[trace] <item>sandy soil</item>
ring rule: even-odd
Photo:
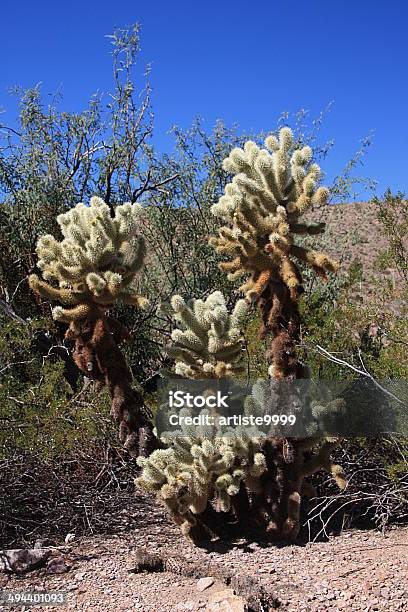
[[[182,539],[178,531],[163,518],[163,523],[135,529],[132,533],[107,537],[98,536],[76,540],[61,551],[71,569],[63,574],[47,575],[45,568],[21,577],[0,575],[0,588],[7,590],[26,590],[41,589],[67,591],[67,609],[86,611],[126,611],[161,612],[210,610],[209,601],[216,591],[225,590],[225,586],[216,580],[213,585],[203,591],[198,591],[198,580],[170,573],[152,574],[135,574],[130,572],[137,547],[145,547],[150,551],[184,556],[195,561],[210,560],[239,572],[254,575],[280,598],[282,609],[294,611],[379,610],[408,610],[408,528],[393,528],[384,535],[374,531],[355,531],[345,532],[324,542],[278,548],[255,543],[238,543],[228,549],[217,548],[211,551],[194,548]],[[47,606],[46,610],[62,610]]]

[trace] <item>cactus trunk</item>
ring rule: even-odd
[[[112,416],[119,427],[119,439],[132,456],[146,456],[157,446],[152,431],[151,419],[152,415],[145,407],[142,396],[131,384],[132,376],[125,359],[119,347],[120,343],[128,337],[127,329],[114,319],[108,317],[99,309],[93,309],[87,318],[71,324],[66,335],[74,344],[73,358],[79,369],[90,379],[104,384],[108,387],[112,400]]]

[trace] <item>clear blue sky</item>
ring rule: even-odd
[[[284,110],[295,111],[304,106],[315,116],[333,99],[335,104],[324,126],[323,136],[335,139],[336,145],[323,167],[330,178],[339,171],[368,132],[375,130],[373,146],[369,149],[363,172],[379,181],[379,192],[388,187],[408,191],[408,133],[407,116],[408,86],[408,3],[404,0],[310,0],[305,2],[280,0],[234,1],[224,0],[190,1],[119,0],[115,2],[89,0],[62,2],[39,0],[35,2],[3,0],[1,8],[2,32],[0,39],[0,107],[12,109],[6,88],[17,83],[27,87],[42,81],[44,93],[51,93],[61,86],[64,96],[64,106],[69,110],[80,110],[95,90],[107,90],[111,83],[110,43],[104,36],[119,27],[138,21],[142,26],[142,62],[151,62],[156,143],[162,150],[169,147],[168,130],[173,123],[187,127],[196,115],[204,117],[208,130],[218,117],[245,129],[264,130],[275,126],[277,116]],[[2,114],[2,121],[12,120],[12,113]]]

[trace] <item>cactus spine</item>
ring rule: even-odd
[[[182,325],[185,329],[175,329],[172,333],[172,343],[167,349],[167,354],[175,359],[175,373],[186,378],[196,378],[200,379],[230,377],[239,373],[242,369],[241,361],[243,347],[242,342],[241,325],[249,308],[244,299],[238,301],[231,315],[228,312],[224,297],[221,292],[215,291],[205,300],[194,300],[190,307],[180,295],[173,296],[171,303],[171,309],[174,320]]]

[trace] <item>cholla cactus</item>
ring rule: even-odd
[[[59,301],[69,308],[57,306],[52,310],[55,320],[70,323],[66,336],[75,342],[73,357],[78,367],[90,378],[108,386],[112,397],[112,414],[120,426],[120,439],[131,453],[147,452],[153,440],[149,412],[144,406],[142,396],[131,386],[132,376],[117,344],[128,338],[128,332],[118,321],[106,316],[106,311],[119,301],[141,307],[146,306],[147,300],[136,293],[134,281],[143,264],[145,247],[143,238],[137,235],[139,218],[142,210],[140,205],[125,204],[116,208],[114,218],[110,214],[110,209],[99,197],[92,197],[89,208],[82,203],[57,218],[64,238],[60,243],[51,235],[41,236],[37,243],[38,265],[45,280],[41,280],[35,275],[30,275],[29,285],[35,293],[46,299]]]
[[[228,377],[238,373],[243,369],[240,363],[242,358],[243,344],[241,326],[249,308],[244,300],[239,300],[231,315],[228,311],[222,292],[216,291],[205,300],[194,300],[191,307],[178,294],[171,299],[171,311],[172,317],[186,329],[174,329],[171,336],[173,344],[166,349],[169,356],[175,359],[175,373],[186,378],[196,378],[200,379]]]
[[[264,143],[269,150],[261,149],[252,141],[245,142],[244,149],[234,148],[223,164],[224,169],[235,175],[231,183],[226,185],[224,194],[212,208],[212,212],[225,224],[220,228],[218,236],[209,240],[218,253],[231,256],[233,260],[219,264],[222,269],[227,272],[230,279],[245,275],[250,275],[241,287],[248,301],[258,303],[261,308],[263,320],[262,334],[272,331],[274,338],[269,358],[272,363],[270,374],[276,378],[299,377],[301,372],[298,362],[292,359],[291,341],[297,336],[299,324],[297,303],[302,290],[302,280],[297,261],[301,261],[310,266],[320,275],[326,277],[326,272],[337,270],[337,264],[326,255],[297,245],[294,238],[298,234],[317,234],[325,230],[323,225],[309,225],[298,222],[301,216],[312,204],[324,204],[327,200],[329,193],[325,187],[318,187],[320,168],[311,162],[312,150],[307,146],[295,150],[293,136],[290,128],[282,128],[278,140],[272,135]]]
[[[236,511],[236,501],[244,487],[253,492],[260,487],[259,480],[266,467],[265,458],[261,451],[262,435],[258,430],[235,430],[220,426],[215,415],[215,425],[189,426],[182,420],[180,431],[162,433],[161,440],[168,448],[154,451],[147,459],[139,458],[138,463],[144,470],[135,483],[149,491],[155,491],[159,500],[167,506],[173,518],[181,527],[184,534],[196,542],[213,534],[216,529],[213,515],[214,511],[231,512]],[[232,313],[229,313],[222,292],[213,292],[206,300],[194,300],[190,308],[180,296],[174,296],[171,302],[171,309],[166,309],[185,330],[175,329],[172,333],[172,343],[166,350],[175,360],[175,375],[193,379],[218,379],[240,373],[243,344],[241,329],[248,307],[244,300],[238,301]],[[182,409],[180,416],[190,415],[188,409]],[[203,409],[200,414],[204,416],[208,411]]]
[[[317,164],[311,164],[312,150],[307,146],[293,151],[294,143],[290,128],[282,128],[278,140],[272,134],[264,142],[269,150],[261,149],[252,141],[245,142],[244,149],[234,148],[222,165],[225,170],[235,175],[231,183],[227,184],[224,195],[212,208],[213,213],[227,224],[221,228],[218,238],[212,238],[211,242],[220,254],[236,255],[234,260],[221,265],[231,278],[251,272],[251,278],[241,288],[250,300],[259,299],[271,278],[281,278],[290,290],[294,290],[302,283],[293,259],[304,261],[322,275],[337,268],[337,264],[321,253],[307,250],[295,244],[294,234],[317,234],[324,230],[323,225],[310,225],[299,223],[299,218],[313,204],[326,204],[329,193],[326,187],[316,187],[320,176],[320,169]]]
[[[235,512],[235,503],[241,490],[247,489],[254,492],[260,490],[260,478],[266,469],[266,460],[261,450],[262,438],[243,431],[230,431],[215,427],[211,438],[204,427],[197,427],[192,431],[183,426],[181,431],[163,434],[161,440],[171,446],[163,450],[157,450],[147,459],[138,458],[138,464],[143,467],[142,475],[135,482],[147,490],[156,492],[158,499],[167,506],[173,519],[180,525],[184,535],[196,542],[215,535],[217,528],[211,516],[214,511]]]
[[[246,142],[243,149],[234,148],[223,164],[224,169],[234,175],[233,181],[225,186],[225,193],[211,210],[223,223],[217,237],[210,238],[210,242],[220,254],[229,256],[231,260],[219,264],[231,280],[246,275],[246,281],[240,288],[248,302],[254,302],[259,306],[262,317],[261,337],[272,332],[272,344],[268,354],[271,383],[308,377],[308,372],[296,356],[296,346],[300,332],[299,298],[303,290],[299,262],[312,267],[316,273],[325,278],[327,273],[337,271],[338,265],[325,254],[306,249],[295,242],[296,235],[305,234],[313,235],[324,231],[324,226],[301,223],[301,216],[310,206],[326,204],[329,194],[325,187],[319,187],[320,169],[312,160],[311,147],[296,148],[291,130],[283,127],[277,140],[272,134],[265,141],[266,149],[260,149],[253,141]],[[343,487],[345,483],[340,467],[330,464],[329,454],[338,441],[313,434],[301,439],[292,439],[277,435],[268,437],[261,449],[267,459],[268,470],[262,475],[262,490],[252,504],[252,513],[271,537],[294,540],[298,534],[301,494],[305,487],[304,478],[322,467],[332,472]],[[255,396],[253,410],[265,411],[265,406],[259,406]]]
[[[302,289],[302,280],[297,261],[304,261],[322,276],[337,269],[337,264],[324,255],[295,244],[294,235],[321,233],[325,227],[302,224],[298,220],[309,205],[326,203],[329,190],[318,186],[320,171],[316,164],[311,164],[312,152],[308,146],[295,151],[291,130],[284,128],[277,139],[271,135],[265,142],[269,150],[261,150],[252,142],[247,142],[243,149],[234,149],[224,164],[224,169],[236,175],[225,189],[225,195],[211,209],[225,224],[211,241],[219,253],[230,255],[233,259],[220,265],[232,277],[249,275],[241,289],[247,302],[256,302],[260,308],[263,320],[262,335],[272,331],[273,339],[269,356],[271,381],[254,386],[252,395],[247,402],[246,410],[255,416],[264,414],[270,407],[271,393],[282,411],[286,400],[297,405],[295,410],[303,410],[296,392],[282,393],[279,383],[306,376],[307,371],[295,355],[300,326],[298,304]],[[193,430],[164,435],[163,440],[170,448],[154,452],[147,460],[139,461],[144,470],[137,483],[145,488],[156,492],[186,534],[195,541],[223,530],[215,518],[216,510],[232,515],[238,528],[247,533],[250,522],[270,538],[294,540],[298,535],[301,497],[311,487],[304,479],[322,468],[330,472],[342,488],[346,485],[342,469],[330,461],[330,453],[339,441],[314,431],[302,438],[293,439],[258,430],[236,433],[226,445],[223,430],[201,433]],[[197,300],[190,309],[179,296],[173,297],[172,306],[178,320],[184,324],[186,330],[175,330],[172,335],[173,344],[167,352],[176,359],[175,374],[193,378],[213,378],[232,375],[239,371],[240,337],[238,321],[246,309],[241,300],[230,320],[221,294],[215,293],[205,302]]]
[[[45,281],[57,283],[58,289],[41,280],[35,275],[30,276],[29,280],[31,288],[45,298],[59,301],[71,307],[67,309],[58,306],[53,309],[53,315],[56,320],[68,322],[85,318],[94,306],[109,307],[118,301],[143,307],[147,302],[135,292],[133,285],[136,275],[142,267],[145,251],[144,239],[137,235],[139,220],[142,209],[140,205],[127,203],[116,208],[114,219],[110,214],[110,207],[97,197],[92,197],[89,208],[81,203],[66,213],[56,217],[64,238],[60,243],[51,234],[40,237],[37,244],[38,266]]]

